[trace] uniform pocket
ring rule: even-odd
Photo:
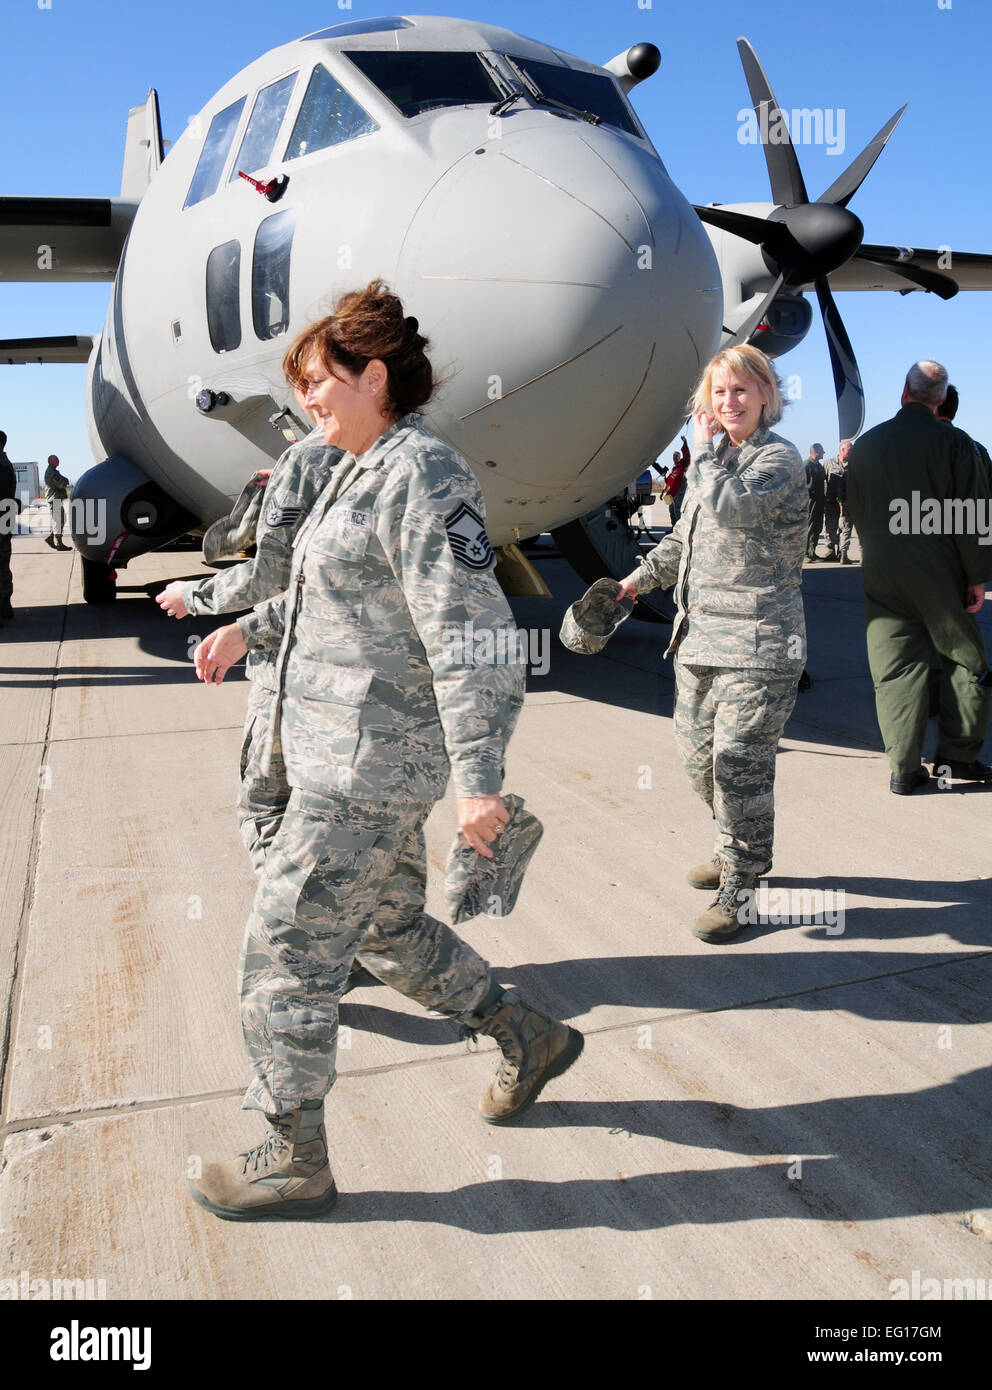
[[[696,591],[692,606],[697,612],[711,614],[715,616],[737,617],[755,619],[757,615],[757,594],[752,590],[740,590],[710,587],[699,585]]]
[[[367,700],[373,673],[369,668],[338,667],[312,659],[304,658],[292,663],[287,677],[283,716],[284,749],[287,761],[294,764],[294,783],[319,792],[347,792],[350,788],[350,773],[359,741],[361,710]]]

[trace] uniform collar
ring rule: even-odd
[[[404,441],[410,429],[417,429],[421,424],[421,416],[416,412],[410,412],[389,426],[362,455],[356,456],[349,452],[345,457],[356,462],[360,470],[368,470],[378,467],[393,450]]]
[[[732,444],[726,434],[717,449],[717,456],[720,461],[726,462],[731,454],[739,454],[745,450],[760,448],[768,441],[771,432],[768,426],[761,425],[744,441],[739,445]]]

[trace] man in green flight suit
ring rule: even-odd
[[[868,656],[876,694],[877,717],[891,766],[890,790],[907,795],[926,782],[930,773],[921,763],[928,708],[927,682],[932,642],[942,665],[938,748],[934,760],[934,775],[981,782],[992,781],[992,768],[977,760],[988,730],[990,689],[979,681],[988,668],[985,646],[977,618],[992,571],[992,533],[980,459],[963,433],[940,422],[934,413],[946,395],[948,374],[940,364],[925,359],[909,369],[897,416],[867,432],[851,449],[847,477],[847,504],[862,545],[862,575],[866,597]]]

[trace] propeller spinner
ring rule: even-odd
[[[803,176],[783,115],[751,44],[741,37],[738,48],[760,130],[776,129],[775,140],[762,141],[775,208],[766,219],[724,208],[695,206],[702,221],[760,246],[764,262],[776,278],[760,304],[750,314],[736,336],[742,341],[753,332],[780,291],[795,293],[812,284],[815,288],[827,337],[837,399],[840,437],[854,438],[864,424],[864,392],[856,358],[829,286],[828,275],[853,258],[884,266],[916,286],[948,300],[958,292],[958,284],[947,275],[901,263],[882,246],[863,250],[864,225],[847,207],[901,119],[906,107],[895,113],[832,185],[813,204],[809,201]]]

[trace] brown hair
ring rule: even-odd
[[[346,293],[337,300],[332,314],[308,326],[289,347],[283,360],[283,370],[290,385],[304,390],[306,363],[315,353],[330,372],[337,365],[353,375],[359,375],[373,358],[383,361],[387,372],[385,410],[395,420],[426,403],[434,392],[434,374],[425,350],[429,341],[420,333],[417,319],[405,315],[402,303],[378,278],[362,289]]]

